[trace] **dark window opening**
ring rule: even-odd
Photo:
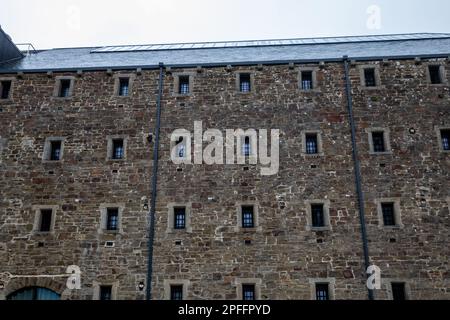
[[[325,225],[324,209],[324,205],[322,204],[312,204],[311,206],[312,222],[312,226],[315,227],[324,227]]]
[[[442,83],[441,70],[441,66],[437,65],[430,65],[429,68],[430,80],[431,84],[440,84]]]
[[[302,80],[301,84],[302,90],[304,90],[306,91],[314,89],[313,86],[313,72],[311,71],[303,71],[301,74],[301,80]]]
[[[42,209],[40,213],[40,222],[39,231],[44,232],[48,232],[51,230],[52,216],[52,210],[50,209]]]
[[[403,283],[391,283],[393,300],[396,300],[401,301],[406,300],[405,288],[405,284]]]
[[[316,286],[316,300],[329,300],[329,285],[326,283],[317,283]]]
[[[242,206],[242,227],[245,228],[253,228],[254,226],[254,207],[252,206]]]
[[[394,204],[392,203],[384,203],[380,206],[382,206],[383,222],[385,226],[395,226],[396,224],[395,217],[395,213]]]
[[[1,99],[8,99],[10,95],[11,85],[12,82],[10,81],[1,81],[0,85],[1,89]]]
[[[176,142],[177,148],[176,146],[177,156],[180,158],[185,158],[185,144],[183,143],[184,139],[183,137],[179,137],[179,138]]]
[[[376,83],[375,69],[371,68],[367,68],[369,69],[364,69],[364,71],[365,83],[366,87],[376,87],[377,84]]]
[[[179,79],[179,94],[189,94],[190,92],[190,81],[189,76],[180,76]]]
[[[246,284],[242,285],[242,297],[244,301],[256,300],[255,293],[255,285],[251,284]]]
[[[448,151],[450,151],[450,129],[445,129],[447,130],[441,130],[441,134],[442,146],[443,150]]]
[[[309,154],[317,154],[318,152],[318,143],[317,134],[306,134],[306,153]]]
[[[251,152],[250,137],[246,136],[244,139],[243,150],[243,155],[246,156],[250,156]]]
[[[183,285],[172,285],[170,288],[170,296],[171,300],[183,300]]]
[[[240,74],[239,79],[240,88],[240,92],[250,92],[251,90],[251,78],[250,74]]]
[[[376,152],[385,152],[386,150],[384,138],[384,133],[382,132],[372,132],[373,151]]]
[[[128,96],[129,94],[129,78],[119,78],[119,86],[118,95],[121,96]]]
[[[56,161],[60,160],[61,156],[61,148],[62,142],[60,141],[51,141],[50,144],[50,157],[49,157],[51,161]]]
[[[112,298],[112,286],[107,285],[109,286],[104,285],[106,286],[100,286],[100,294],[99,299],[102,300],[111,300]]]
[[[106,230],[110,231],[114,231],[118,230],[119,208],[108,208],[107,211]]]
[[[112,159],[118,160],[124,158],[124,143],[123,139],[113,139],[112,143],[113,145],[112,155]]]
[[[186,223],[186,208],[184,207],[177,207],[179,208],[174,208],[174,229],[185,229]]]
[[[71,80],[69,79],[62,79],[61,81],[60,79],[59,97],[69,97],[70,93]]]

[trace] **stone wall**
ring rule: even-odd
[[[367,299],[364,266],[343,68],[343,63],[328,63],[321,66],[313,64],[305,66],[316,68],[318,88],[312,92],[301,92],[298,87],[299,67],[278,66],[188,69],[165,73],[162,106],[160,150],[153,267],[153,299],[165,299],[167,283],[182,283],[188,286],[187,299],[237,299],[239,282],[251,280],[258,284],[261,299],[312,299],[311,283],[317,279],[333,282],[332,295],[337,299]],[[114,97],[115,77],[100,71],[65,75],[76,76],[72,98],[52,98],[56,75],[28,74],[14,81],[11,101],[0,102],[2,152],[0,160],[0,258],[1,272],[25,275],[62,274],[69,264],[80,265],[82,272],[82,290],[62,292],[65,299],[92,299],[96,284],[114,284],[117,288],[116,299],[144,299],[144,292],[137,288],[141,281],[145,282],[147,269],[148,209],[151,187],[153,143],[147,138],[154,132],[158,83],[158,70],[136,74],[130,97]],[[440,151],[435,127],[450,126],[450,97],[448,85],[432,86],[427,83],[427,62],[408,61],[370,62],[379,68],[381,86],[373,90],[361,87],[359,62],[352,65],[351,76],[371,261],[382,269],[383,289],[376,292],[376,298],[389,299],[389,280],[406,281],[409,298],[432,299],[449,299],[448,249],[449,233],[449,154]],[[280,129],[280,169],[277,175],[261,176],[260,165],[176,165],[170,159],[170,135],[174,129],[183,128],[193,132],[194,121],[202,121],[203,129]],[[399,199],[403,228],[387,229],[379,226],[376,201],[385,198]],[[307,203],[313,199],[329,202],[330,230],[312,231],[307,226]],[[122,234],[99,233],[102,204],[123,204]],[[54,232],[46,235],[33,233],[34,205],[57,206]],[[189,205],[191,231],[167,231],[169,207],[172,203]],[[389,129],[391,152],[381,155],[370,154],[367,129],[380,127]],[[65,137],[63,160],[56,163],[42,162],[44,142],[47,137]],[[124,161],[107,161],[107,136],[127,136],[127,155]],[[238,209],[241,204],[257,205],[259,227],[246,231],[238,228]],[[308,156],[302,152],[302,131],[319,131],[324,155]],[[175,77],[180,73],[193,76],[192,94],[185,96],[174,94]],[[246,94],[236,92],[236,74],[239,70],[253,74],[253,92]],[[17,283],[5,284],[3,297],[20,287]],[[105,247],[105,241],[116,241],[113,248]]]

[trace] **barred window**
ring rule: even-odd
[[[244,139],[243,150],[243,155],[246,156],[250,156],[251,152],[251,150],[250,137],[246,136]]]
[[[171,285],[170,288],[170,294],[171,300],[183,300],[183,285]]]
[[[441,70],[441,66],[439,65],[431,65],[428,67],[429,69],[430,80],[431,84],[442,84]]]
[[[112,286],[108,285],[103,285],[101,286],[100,287],[100,294],[99,299],[102,300],[111,300],[112,298]]]
[[[377,83],[376,82],[376,78],[375,69],[373,68],[367,68],[365,69],[364,70],[364,75],[365,83],[366,87],[376,87]]]
[[[50,155],[49,160],[56,161],[60,160],[61,156],[61,146],[62,142],[58,140],[56,141],[50,141]]]
[[[324,209],[324,205],[322,204],[313,204],[311,205],[312,225],[314,227],[324,227],[325,225]]]
[[[61,79],[60,82],[59,94],[57,95],[60,97],[69,97],[70,93],[71,80],[69,79]]]
[[[385,226],[394,226],[396,225],[395,216],[395,212],[394,203],[383,203],[381,204],[383,217],[383,222]]]
[[[251,75],[246,73],[244,74],[240,74],[239,77],[240,92],[250,92],[251,90]]]
[[[304,90],[306,91],[314,89],[313,86],[313,72],[311,71],[302,71],[301,74],[301,82],[302,90]]]
[[[385,152],[386,150],[384,135],[384,132],[372,132],[372,136],[373,150],[375,152]]]
[[[441,130],[441,135],[442,147],[444,151],[450,151],[450,129],[444,129],[446,130]]]
[[[118,160],[124,158],[124,140],[122,139],[113,139],[112,144],[112,159]]]
[[[40,212],[40,218],[39,231],[42,232],[48,232],[51,230],[52,218],[52,209],[41,209]]]
[[[316,300],[329,300],[329,287],[328,283],[316,283],[315,288],[316,296]]]
[[[256,300],[255,293],[255,285],[253,284],[243,284],[242,287],[242,297],[244,301]]]
[[[129,78],[119,78],[119,86],[118,95],[121,96],[128,96],[129,94]]]
[[[245,228],[253,228],[254,226],[254,207],[252,206],[242,206],[242,227]]]
[[[119,210],[118,208],[108,208],[107,211],[107,215],[106,220],[107,218],[106,225],[106,230],[110,231],[114,231],[118,230]]]
[[[189,94],[190,92],[190,81],[189,76],[179,76],[179,94]]]
[[[317,154],[318,152],[318,143],[317,134],[306,134],[306,140],[305,138],[306,144],[306,153],[309,154]]]
[[[406,300],[405,285],[405,283],[391,283],[392,292],[392,296],[393,300],[396,300],[401,301]]]
[[[184,207],[176,207],[178,208],[174,208],[174,229],[185,229],[186,225],[186,208]]]

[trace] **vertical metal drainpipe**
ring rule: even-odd
[[[354,164],[355,178],[356,187],[358,198],[359,215],[360,219],[361,236],[363,245],[363,249],[365,265],[364,273],[366,271],[370,264],[367,235],[365,217],[364,202],[364,198],[362,190],[361,180],[360,165],[357,148],[356,139],[356,132],[354,119],[353,114],[353,107],[351,87],[351,83],[349,73],[349,64],[348,55],[343,57],[345,71],[346,91],[347,103],[349,118],[351,129],[352,151]],[[369,300],[374,300],[373,290],[368,289],[368,296]]]
[[[153,155],[152,187],[151,202],[150,207],[149,228],[148,251],[148,264],[147,273],[146,296],[146,300],[151,300],[152,281],[153,263],[153,247],[155,231],[155,218],[157,190],[158,161],[159,155],[160,126],[161,114],[161,103],[163,91],[163,74],[164,64],[159,62],[159,86],[157,100],[156,120],[155,137]]]

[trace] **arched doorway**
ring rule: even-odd
[[[23,288],[12,293],[7,296],[7,300],[60,300],[60,294],[52,290],[43,287],[39,287],[33,286],[35,287],[29,287]]]

